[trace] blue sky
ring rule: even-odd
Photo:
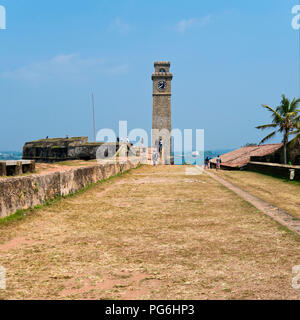
[[[256,130],[255,126],[269,121],[269,115],[259,106],[263,103],[275,106],[279,104],[282,92],[291,97],[300,96],[299,73],[299,33],[291,28],[292,13],[291,9],[299,0],[255,0],[251,1],[231,0],[188,0],[184,1],[170,0],[159,1],[123,0],[42,0],[0,0],[0,4],[7,8],[7,30],[0,30],[0,150],[21,150],[24,142],[47,136],[51,137],[88,135],[92,139],[91,91],[96,95],[96,128],[117,128],[118,120],[128,120],[129,129],[140,128],[150,130],[152,118],[152,82],[153,62],[157,60],[170,60],[173,74],[172,119],[174,128],[205,129],[206,149],[235,148],[249,142],[258,142],[265,134]],[[280,137],[271,141],[277,143]]]

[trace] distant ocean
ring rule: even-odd
[[[201,155],[201,153],[188,152],[184,155],[181,153],[177,152],[173,154],[174,158],[174,161],[176,165],[190,164],[197,165],[201,165],[203,164],[203,160],[207,157],[212,158],[214,158],[225,153],[232,151],[234,149],[225,149],[223,150],[205,151],[204,154],[204,158],[203,156],[203,152]],[[22,159],[22,152],[10,151],[0,151],[0,160],[17,160]]]
[[[187,153],[183,155],[182,153],[178,152],[173,153],[174,161],[175,165],[192,164],[190,165],[203,165],[204,160],[207,156],[211,159],[228,152],[232,151],[234,149],[225,149],[221,150],[205,151],[204,154],[200,152],[187,152]]]
[[[18,160],[22,159],[22,152],[10,151],[0,151],[0,160]]]

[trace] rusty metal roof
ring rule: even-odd
[[[250,162],[250,157],[253,156],[264,156],[272,153],[281,148],[283,144],[281,143],[279,144],[269,144],[253,146],[247,146],[222,155],[220,156],[221,158],[222,164],[223,166],[234,167],[241,167],[245,165],[249,162]],[[211,160],[214,164],[216,162],[216,158],[215,158]]]

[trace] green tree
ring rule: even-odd
[[[281,103],[276,109],[274,109],[264,104],[261,106],[271,112],[272,120],[271,124],[262,125],[255,128],[262,130],[271,128],[275,128],[275,130],[264,138],[262,140],[260,143],[261,144],[275,136],[277,132],[281,133],[283,135],[284,155],[284,164],[287,164],[287,143],[288,145],[290,135],[294,135],[296,130],[299,126],[299,111],[300,113],[299,107],[300,99],[294,98],[291,102],[283,93]]]
[[[290,133],[293,135],[295,135],[295,140],[294,138],[292,142],[291,140],[291,144],[293,147],[297,140],[300,140],[300,114],[296,119],[297,123],[296,124],[295,130]]]

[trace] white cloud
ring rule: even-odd
[[[177,31],[182,34],[186,32],[186,30],[192,27],[195,22],[198,21],[194,18],[190,18],[192,19],[184,19],[179,22],[176,27]]]
[[[63,63],[71,61],[74,57],[79,56],[76,54],[70,54],[68,55],[59,55],[53,58],[52,60],[55,62],[59,63]]]
[[[58,55],[46,61],[36,62],[26,66],[13,70],[0,73],[0,77],[6,80],[11,80],[24,81],[34,85],[50,80],[54,80],[57,81],[61,79],[68,81],[86,80],[94,76],[98,77],[102,75],[117,76],[127,73],[128,69],[128,65],[122,64],[114,64],[102,58],[83,58],[78,54],[72,53],[74,54],[64,54]]]
[[[113,66],[108,69],[107,72],[108,75],[117,76],[124,74],[126,74],[128,72],[129,68],[128,64],[123,64],[121,65]]]
[[[111,22],[110,29],[116,31],[121,34],[123,35],[127,35],[129,33],[130,29],[130,25],[124,22],[118,17]]]
[[[211,16],[206,16],[200,19],[192,18],[188,19],[184,19],[178,22],[176,26],[176,29],[178,33],[183,34],[189,29],[193,27],[202,27],[209,23],[211,19]]]

